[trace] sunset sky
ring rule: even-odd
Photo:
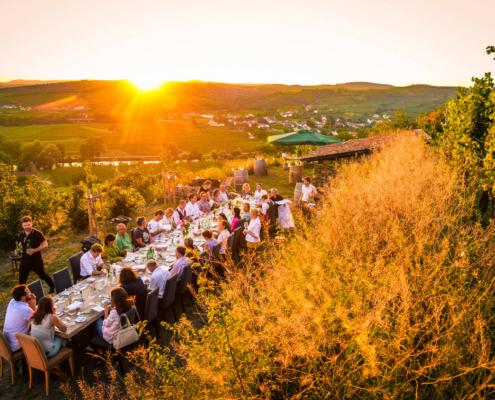
[[[450,85],[468,84],[471,76],[495,70],[495,61],[484,53],[488,44],[495,45],[495,0],[326,0],[242,0],[135,0],[0,0],[0,80],[17,79],[128,79],[147,82],[194,79],[212,81],[258,83],[270,82],[311,84],[356,81],[368,81],[404,85],[414,83]]]

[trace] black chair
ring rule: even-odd
[[[55,287],[55,290],[57,294],[72,286],[73,285],[68,268],[65,268],[59,271],[58,271],[53,274],[53,279]]]
[[[165,314],[166,311],[174,305],[177,285],[178,274],[175,274],[166,281],[164,293],[163,298],[159,302],[159,306],[163,313]],[[177,319],[175,308],[172,307],[175,319]]]
[[[80,260],[82,256],[84,253],[83,252],[79,252],[69,258],[69,261],[72,274],[73,282],[75,283],[79,280],[81,279],[80,272]]]
[[[41,298],[44,297],[44,293],[42,285],[40,280],[39,279],[35,281],[28,285],[29,290],[36,296],[36,303],[38,303]]]
[[[158,322],[157,324],[158,318],[158,302],[159,288],[156,288],[147,293],[144,315],[142,319],[154,324],[157,335],[158,335]]]
[[[176,290],[176,294],[177,298],[181,297],[180,298],[183,311],[185,312],[185,305],[184,298],[189,291],[189,288],[192,284],[192,270],[191,266],[186,266],[183,271],[180,281],[178,281]]]

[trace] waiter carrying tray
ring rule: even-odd
[[[46,273],[44,269],[44,264],[41,251],[48,247],[48,243],[43,234],[39,231],[33,228],[32,223],[32,218],[29,216],[24,216],[21,220],[22,228],[23,230],[19,237],[19,243],[22,249],[22,256],[19,269],[19,284],[26,284],[30,271],[34,272],[50,286],[50,293],[54,293],[54,284],[51,278]]]

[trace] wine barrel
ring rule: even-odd
[[[248,171],[246,170],[234,170],[234,184],[236,189],[239,189],[242,184],[248,182]]]
[[[263,176],[268,175],[267,166],[267,164],[265,160],[263,159],[256,159],[254,162],[254,175],[257,176]]]
[[[293,197],[294,201],[295,204],[299,204],[302,198],[302,182],[297,182],[294,189],[294,193]]]
[[[294,183],[301,182],[303,175],[304,169],[302,165],[291,165],[289,169],[289,181],[290,183]]]

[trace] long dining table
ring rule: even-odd
[[[104,315],[104,305],[110,302],[110,291],[119,285],[119,278],[120,270],[125,266],[130,266],[143,280],[147,284],[152,276],[146,268],[146,263],[149,250],[151,247],[159,265],[171,270],[176,259],[175,254],[176,247],[184,243],[184,233],[182,229],[173,229],[169,227],[168,231],[163,233],[149,245],[134,252],[128,252],[123,260],[108,266],[104,270],[104,275],[90,277],[75,284],[55,296],[55,302],[57,313],[67,327],[66,333],[56,329],[56,335],[66,339],[71,339],[84,330],[90,327],[93,323]],[[224,212],[228,217],[231,213],[229,208],[223,207],[214,212],[204,215],[190,223],[187,235],[193,238],[194,244],[199,248],[205,243],[202,232],[207,229],[215,229],[217,224],[215,218],[218,213]]]

